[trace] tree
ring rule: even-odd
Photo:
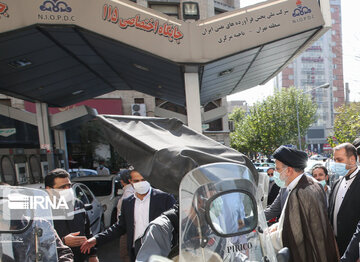
[[[233,122],[235,123],[239,123],[244,119],[246,115],[246,111],[242,108],[238,107],[235,107],[233,111],[229,116],[229,120],[235,121]]]
[[[334,135],[328,138],[329,144],[333,147],[338,143],[352,142],[356,138],[360,136],[360,102],[353,102],[348,105],[344,105],[336,110],[338,113],[335,118],[334,125]]]
[[[315,115],[317,108],[317,104],[313,103],[309,95],[304,95],[301,91],[294,88],[285,88],[268,97],[263,101],[257,103],[250,108],[250,113],[244,117],[241,121],[235,123],[235,131],[230,134],[231,142],[232,147],[244,153],[259,152],[270,156],[278,146],[285,144],[296,144],[298,140],[297,113],[296,109],[298,104],[300,131],[301,136],[304,136],[308,128],[316,119]]]

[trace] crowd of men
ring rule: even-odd
[[[358,166],[360,159],[360,139],[356,139],[353,144],[349,143],[340,144],[333,149],[333,160],[329,167],[332,174],[339,177],[330,188],[329,183],[329,174],[327,168],[322,165],[315,165],[311,171],[312,177],[304,175],[304,170],[306,166],[307,156],[304,152],[282,146],[275,151],[274,155],[276,167],[268,170],[268,175],[272,180],[269,197],[275,186],[279,187],[276,199],[270,201],[265,213],[267,220],[278,218],[278,222],[270,226],[270,234],[273,245],[277,251],[282,247],[290,247],[291,261],[359,261],[360,219],[360,170]]]
[[[266,219],[275,223],[269,223],[268,233],[275,251],[279,251],[284,247],[288,247],[290,251],[290,261],[359,261],[360,221],[360,170],[358,164],[360,160],[360,138],[351,143],[340,144],[333,149],[333,160],[328,169],[322,165],[315,165],[311,171],[311,176],[304,173],[308,158],[305,152],[284,146],[279,147],[274,153],[275,167],[268,169],[267,173],[270,179],[268,206],[265,210]],[[54,220],[54,227],[57,239],[57,245],[64,250],[64,245],[69,246],[66,256],[59,254],[59,261],[73,261],[85,261],[94,262],[98,261],[97,250],[105,243],[125,235],[127,244],[123,243],[118,248],[128,251],[122,255],[122,261],[147,261],[152,254],[167,256],[173,246],[173,231],[178,232],[178,208],[175,199],[172,195],[151,187],[139,171],[133,170],[128,170],[121,175],[121,181],[124,190],[124,194],[118,203],[118,221],[108,229],[93,236],[90,227],[89,219],[83,203],[79,200],[75,200],[72,220]],[[51,189],[66,191],[63,195],[66,199],[73,197],[69,172],[62,169],[54,169],[45,178],[45,186],[51,195]],[[329,181],[329,171],[339,177],[330,188]]]

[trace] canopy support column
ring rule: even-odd
[[[46,103],[38,103],[40,102],[36,103],[36,114],[39,137],[40,147],[42,149],[46,149],[47,154],[47,159],[49,170],[51,170],[55,168],[53,149],[51,138],[50,128],[49,124],[48,107]]]
[[[69,168],[68,156],[67,145],[66,134],[66,130],[59,130],[55,129],[54,132],[55,141],[55,145],[56,149],[60,149],[63,153],[63,158],[65,167],[64,167],[67,171]]]
[[[199,81],[198,66],[185,66],[185,71],[184,75],[185,83],[186,108],[187,112],[188,126],[192,129],[202,134],[201,106],[200,103],[200,88]]]

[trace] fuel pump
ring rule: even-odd
[[[60,149],[55,149],[55,155],[54,153],[55,159],[55,165],[60,168],[65,169],[66,169],[65,165],[64,154],[64,150]]]
[[[42,177],[44,178],[46,176],[49,171],[49,165],[47,159],[47,153],[46,149],[40,149],[40,162]]]
[[[29,169],[26,156],[23,148],[15,148],[14,151],[14,155],[13,157],[15,168],[16,179],[18,184],[24,184],[28,183],[29,179]]]

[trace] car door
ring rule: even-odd
[[[100,228],[100,224],[102,215],[102,208],[100,203],[95,197],[88,187],[82,184],[79,186],[86,196],[89,202],[92,206],[92,209],[88,211],[88,213],[92,230],[94,232],[99,232]]]
[[[74,187],[74,189],[76,197],[77,198],[82,201],[84,205],[88,204],[92,204],[91,203],[88,198],[86,194],[83,190],[83,188],[80,184],[76,184]],[[88,215],[89,218],[92,231],[93,231],[93,226],[96,221],[96,215],[95,217],[94,212],[92,209],[86,211]],[[91,201],[91,198],[90,199]],[[94,228],[95,230],[95,227]]]

